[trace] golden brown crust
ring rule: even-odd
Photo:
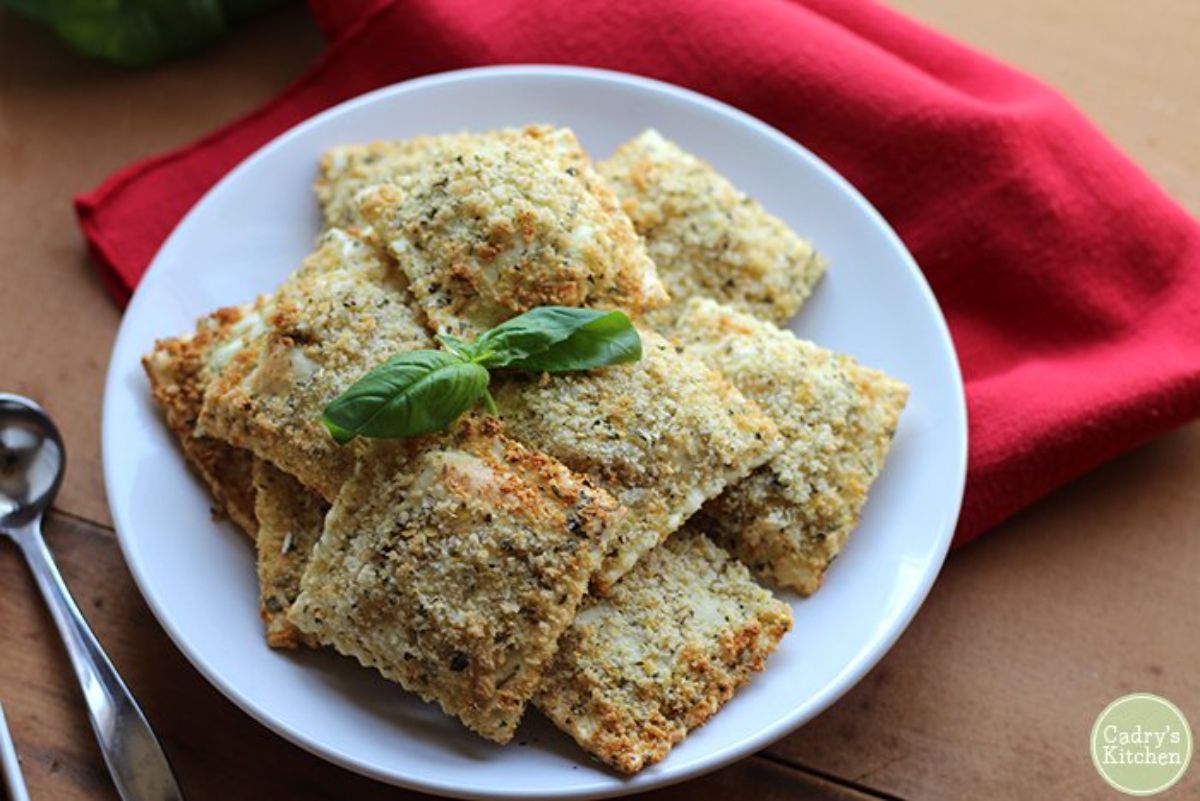
[[[778,531],[759,537],[764,507],[792,514],[801,502],[758,481],[796,467],[780,454],[785,441],[774,422],[751,395],[705,352],[711,336],[695,337],[696,356],[646,329],[642,362],[567,376],[494,376],[493,390],[509,433],[497,419],[468,415],[446,432],[421,438],[336,445],[319,421],[322,408],[370,368],[396,353],[433,346],[429,329],[472,335],[532,306],[552,304],[624,308],[635,316],[663,308],[667,294],[632,224],[569,130],[546,126],[337,148],[325,155],[316,188],[328,226],[315,252],[274,292],[249,305],[205,317],[191,336],[160,342],[144,362],[156,397],[188,455],[232,518],[257,535],[261,611],[271,647],[329,645],[440,706],[487,739],[510,740],[530,698],[595,757],[629,774],[653,763],[717,711],[762,664],[791,624],[790,609],[753,582],[747,569],[703,535],[708,527],[763,574],[801,587],[785,570],[816,570],[810,554]],[[705,166],[670,145],[641,138],[622,150],[637,162],[619,175],[641,194],[629,204],[663,252],[677,255],[675,283],[686,294],[706,288],[715,263],[723,294],[768,317],[794,312],[822,266],[790,231]],[[866,431],[894,425],[905,389],[878,373],[833,360],[848,377],[838,391],[864,401],[848,411],[827,403],[819,409],[863,456],[832,458],[841,494],[808,502],[803,513],[839,515],[862,498],[883,457]],[[823,359],[804,350],[819,396],[829,381]],[[710,194],[681,205],[671,192],[682,188]],[[725,217],[709,230],[692,228],[712,215]],[[705,513],[677,532],[703,503]]]
[[[313,547],[323,531],[325,515],[329,506],[321,497],[294,478],[261,459],[254,459],[253,478],[255,494],[255,513],[258,524],[256,541],[257,567],[260,589],[260,614],[266,627],[266,640],[274,648],[316,647],[316,639],[299,631],[287,618],[286,613],[299,594],[301,577],[307,565]]]
[[[322,155],[318,180],[314,184],[314,191],[321,206],[326,228],[367,231],[368,225],[359,212],[359,193],[367,187],[382,183],[389,183],[416,172],[447,151],[461,148],[472,134],[433,135],[395,141],[377,141],[366,144],[336,146]]]
[[[563,637],[555,663],[545,676],[534,701],[537,707],[592,755],[621,772],[632,774],[659,761],[694,728],[708,720],[754,672],[763,670],[765,660],[791,626],[791,609],[755,583],[745,568],[689,525],[650,553],[621,580],[608,598],[590,597],[584,601],[573,625]]]
[[[207,388],[200,418],[202,432],[247,449],[295,477],[331,502],[354,467],[354,459],[364,445],[337,446],[320,421],[322,409],[365,373],[397,353],[433,346],[411,303],[403,276],[368,241],[334,228],[325,234],[317,250],[272,294],[259,301],[246,334],[236,346],[222,351],[217,375]]]
[[[614,155],[596,166],[609,182],[637,230],[645,239],[647,248],[672,299],[671,305],[648,316],[651,324],[669,329],[690,297],[708,296],[764,319],[782,323],[795,314],[825,270],[825,262],[808,243],[701,160],[683,150],[651,129],[620,147]]]
[[[788,444],[778,456],[705,506],[701,514],[704,526],[760,577],[807,594],[814,592],[858,521],[870,487],[881,470],[909,392],[904,384],[878,371],[861,366],[851,358],[818,347],[770,324],[707,300],[692,299],[680,319],[677,336],[687,352],[720,370],[775,421]]]
[[[152,395],[163,411],[168,426],[179,442],[185,457],[209,488],[217,505],[217,511],[223,514],[253,538],[257,528],[254,512],[254,498],[251,474],[252,454],[210,437],[197,435],[196,429],[204,392],[210,377],[207,367],[211,350],[242,317],[246,307],[230,307],[218,311],[200,320],[193,334],[158,340],[152,352],[143,357],[142,363],[149,379]]]
[[[288,617],[303,630],[433,702],[484,737],[502,743],[510,739],[595,570],[619,506],[609,495],[547,456],[529,450],[502,435],[498,420],[466,417],[447,434],[417,439],[376,442],[363,456],[335,502],[302,581],[302,590]]]
[[[413,171],[395,176],[392,184],[368,188],[360,194],[360,213],[410,278],[413,293],[433,330],[462,336],[477,334],[517,314],[544,304],[624,309],[635,315],[667,303],[667,296],[637,234],[569,129],[531,126],[479,134],[457,135],[431,151],[437,156]]]
[[[643,358],[639,362],[583,373],[561,374],[539,378],[515,375],[495,383],[493,394],[511,436],[556,458],[575,470],[590,475],[630,510],[596,579],[597,590],[604,592],[644,554],[681,526],[701,505],[774,455],[783,445],[774,426],[761,410],[715,371],[695,359],[681,355],[659,335],[643,329]]]

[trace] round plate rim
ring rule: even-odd
[[[967,463],[967,412],[961,372],[946,321],[922,272],[891,226],[852,184],[816,155],[774,127],[734,107],[694,91],[662,81],[612,70],[544,64],[524,64],[470,68],[427,75],[382,87],[337,104],[286,130],[248,156],[205,193],[165,240],[129,301],[115,340],[105,382],[102,410],[102,460],[106,494],[122,555],[143,598],[170,639],[200,673],[227,698],[262,725],[300,747],[346,769],[399,787],[459,798],[608,798],[669,786],[722,768],[770,745],[824,711],[860,681],[893,646],[921,607],[944,563],[961,509]],[[148,580],[125,532],[131,527],[114,498],[112,459],[118,445],[109,441],[109,416],[116,413],[110,400],[116,397],[124,366],[115,357],[123,348],[129,321],[144,295],[139,290],[160,263],[159,254],[167,249],[193,216],[252,165],[311,128],[352,109],[410,91],[463,81],[512,77],[560,77],[564,76],[631,86],[684,99],[742,123],[779,142],[839,187],[884,234],[914,277],[937,327],[941,349],[956,389],[953,423],[961,446],[956,454],[953,511],[937,538],[930,566],[906,601],[890,630],[845,666],[836,683],[798,705],[792,712],[748,738],[731,743],[689,766],[642,781],[619,785],[606,784],[586,785],[564,793],[551,790],[492,789],[483,792],[457,784],[383,771],[280,725],[251,699],[212,670],[202,655],[194,651],[148,589]]]

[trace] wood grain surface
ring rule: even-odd
[[[1134,689],[1162,693],[1200,724],[1200,642],[1193,619],[1200,602],[1200,426],[1192,426],[1122,457],[1047,499],[951,558],[916,622],[874,672],[827,713],[762,754],[718,773],[647,798],[805,799],[1116,798],[1090,766],[1086,741],[1093,718],[1111,698]],[[99,414],[104,367],[119,318],[87,260],[70,211],[70,199],[121,165],[186,140],[255,107],[316,58],[321,42],[302,8],[248,26],[210,52],[154,71],[132,72],[91,63],[66,51],[41,30],[0,12],[0,389],[32,395],[56,414],[71,451],[67,482],[48,527],[50,543],[81,606],[160,732],[191,799],[416,798],[337,769],[284,742],[237,710],[195,672],[156,625],[127,572],[111,532],[99,461]],[[1200,118],[1199,5],[1192,0],[1156,0],[1148,5],[1098,0],[1011,0],[967,4],[950,0],[898,0],[897,6],[1048,80],[1072,98],[1194,214],[1200,207],[1200,152],[1193,145]],[[0,691],[34,799],[114,799],[62,649],[15,549],[1,545],[0,561]],[[1163,798],[1195,797],[1200,791],[1198,768]]]

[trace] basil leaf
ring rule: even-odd
[[[325,408],[322,420],[336,441],[343,444],[358,436],[385,438],[415,436],[443,429],[476,404],[487,391],[490,376],[484,367],[465,360],[456,353],[431,350],[418,350],[393,357],[364,376]]]
[[[333,438],[342,445],[359,436],[382,438],[417,436],[446,428],[461,414],[481,402],[495,415],[496,405],[488,390],[490,368],[505,367],[536,372],[565,372],[635,361],[642,357],[642,342],[636,329],[624,312],[562,307],[539,307],[487,331],[471,342],[449,335],[437,336],[447,351],[423,350],[397,355],[371,371],[327,406],[321,419]]]
[[[339,445],[343,445],[355,439],[357,435],[353,432],[343,428],[330,420],[327,416],[323,416],[322,421],[333,438]]]
[[[639,361],[642,355],[642,342],[636,329],[623,312],[614,311],[604,313],[581,325],[566,338],[553,344],[540,352],[512,359],[506,363],[509,368],[538,372],[560,372],[584,370],[610,365]]]
[[[50,25],[61,38],[77,49],[89,55],[127,66],[144,66],[193,52],[228,32],[231,25],[273,8],[279,7],[292,0],[0,0],[0,7],[7,7]]]
[[[475,359],[487,367],[521,367],[525,369],[550,370],[541,364],[566,364],[564,354],[590,352],[594,354],[591,359],[585,359],[586,366],[562,367],[557,369],[583,369],[613,362],[603,360],[599,343],[605,337],[618,337],[628,330],[637,338],[628,317],[622,312],[569,307],[547,306],[537,308],[509,320],[480,335],[472,345],[476,354]],[[631,344],[628,340],[613,352],[625,352]],[[554,358],[538,360],[552,351],[558,354]],[[640,339],[638,339],[638,356],[640,356]],[[536,362],[539,366],[523,367]]]
[[[457,354],[467,361],[471,361],[475,360],[476,351],[473,345],[469,342],[458,337],[448,334],[437,334],[436,339],[448,349]]]

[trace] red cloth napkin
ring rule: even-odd
[[[332,43],[317,65],[265,106],[192,144],[127,168],[75,201],[82,227],[119,296],[125,298],[178,218],[222,175],[267,140],[322,109],[370,89],[426,73],[479,65],[521,62],[566,63],[625,70],[686,86],[737,106],[781,129],[813,150],[858,186],[899,232],[926,274],[949,320],[966,380],[971,436],[967,492],[956,543],[964,542],[1081,472],[1200,413],[1200,232],[1196,223],[1054,91],[1021,74],[873,3],[830,0],[658,0],[652,3],[575,0],[559,3],[530,0],[313,0],[313,10]]]

